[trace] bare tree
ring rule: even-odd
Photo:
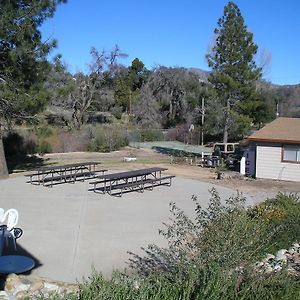
[[[154,96],[153,93],[152,88],[148,85],[150,84],[146,84],[142,87],[141,94],[138,101],[134,107],[133,106],[133,110],[136,122],[143,127],[150,128],[159,128],[161,124],[161,116],[159,110],[160,107],[158,102]]]
[[[120,69],[116,59],[126,57],[126,54],[122,53],[117,45],[109,52],[102,50],[100,53],[94,46],[91,50],[92,62],[90,65],[90,73],[87,75],[79,74],[75,78],[76,82],[76,86],[71,95],[73,113],[72,116],[75,127],[78,128],[84,123],[86,114],[89,109],[92,108],[95,100],[101,98],[102,92],[107,86],[111,84],[114,77],[117,76]]]
[[[185,89],[183,85],[184,73],[187,72],[183,69],[173,68],[160,67],[152,73],[152,75],[149,79],[149,84],[152,90],[155,97],[160,104],[162,116],[164,122],[167,126],[171,124],[175,124],[183,120],[186,110],[186,106],[185,97],[186,93]]]

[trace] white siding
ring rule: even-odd
[[[257,145],[256,160],[256,177],[258,178],[275,179],[279,180],[298,181],[300,182],[300,164],[292,163],[286,163],[281,161],[282,156],[281,149],[281,144],[265,144],[263,145]]]

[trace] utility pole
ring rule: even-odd
[[[204,128],[203,130],[204,122],[204,114],[205,116],[204,107],[204,97],[202,97],[201,113],[201,144],[203,147],[204,143]]]

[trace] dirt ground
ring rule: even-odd
[[[235,189],[241,192],[267,192],[300,193],[300,183],[298,182],[279,181],[275,180],[243,178],[217,179],[215,171],[213,168],[205,168],[195,165],[191,165],[187,162],[178,164],[172,163],[169,156],[161,154],[149,149],[138,149],[127,147],[125,149],[108,153],[86,152],[59,153],[45,154],[43,158],[47,164],[75,163],[81,161],[100,161],[102,165],[98,168],[106,168],[110,170],[127,170],[147,167],[153,165],[153,164],[168,168],[168,172],[169,174],[211,183]],[[123,158],[129,156],[135,156],[137,161],[125,162]]]

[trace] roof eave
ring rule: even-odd
[[[300,140],[295,140],[279,139],[262,138],[252,137],[248,137],[248,139],[249,141],[260,142],[278,143],[295,144],[300,144]]]

